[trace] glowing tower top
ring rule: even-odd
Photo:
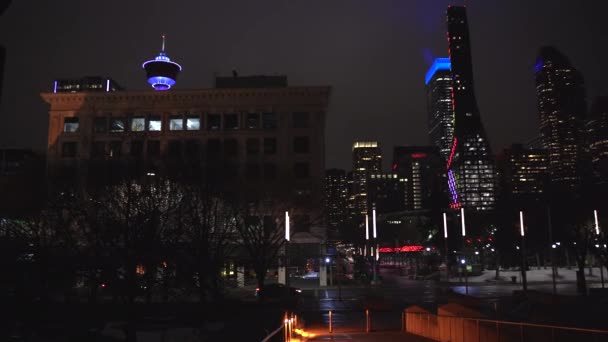
[[[148,83],[157,91],[169,90],[176,82],[177,75],[181,72],[182,68],[180,65],[170,59],[165,52],[165,35],[162,35],[162,45],[160,53],[153,60],[149,60],[143,63],[143,67],[146,71]]]

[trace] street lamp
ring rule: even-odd
[[[288,254],[288,248],[290,240],[290,219],[288,211],[285,211],[285,241],[286,239],[285,248],[285,281],[287,286],[289,286],[289,274],[288,265],[289,261]]]
[[[447,221],[447,217],[446,213],[443,213],[443,225],[444,231],[445,257],[446,266],[447,266],[448,248],[448,236]]]
[[[466,234],[465,221],[464,208],[461,208],[461,221],[462,231],[462,235],[464,238]]]
[[[525,240],[525,231],[524,226],[523,211],[519,211],[520,225],[520,234],[522,238],[522,246],[521,250],[522,258],[522,282],[523,290],[526,291],[527,289],[526,267],[526,261]]]
[[[290,223],[288,211],[286,211],[285,214],[285,237],[286,241],[290,242]]]
[[[596,234],[599,238],[600,232],[597,210],[594,210],[595,228]],[[602,260],[600,257],[600,268],[601,284],[603,289],[604,287],[604,281],[603,270],[603,266],[601,260]],[[596,245],[596,248],[600,247],[598,246],[600,245]]]

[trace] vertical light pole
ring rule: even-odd
[[[290,283],[289,278],[289,274],[288,265],[289,261],[288,252],[288,248],[290,240],[290,218],[288,212],[289,211],[285,211],[285,241],[286,239],[285,248],[285,278],[286,284],[288,287]]]
[[[522,281],[523,291],[527,291],[527,286],[526,265],[526,259],[525,238],[525,232],[523,215],[523,211],[519,211],[520,227],[520,233],[522,240],[522,246],[521,250],[522,256]]]
[[[464,267],[465,283],[465,294],[468,295],[468,275],[466,262],[465,251],[465,244],[466,230],[465,219],[464,208],[461,207],[461,218],[462,240],[462,258],[461,263]]]
[[[447,221],[447,217],[446,213],[443,213],[443,218],[444,238],[444,246],[445,252],[444,251],[445,258],[445,262],[447,267],[448,257],[448,238]]]
[[[366,214],[365,217],[365,240],[366,238],[365,247],[365,254],[367,254],[367,251],[369,243],[369,221],[368,214]]]
[[[373,281],[374,285],[377,281],[376,262],[376,260],[377,260],[379,256],[378,257],[379,248],[377,248],[377,237],[376,216],[376,211],[374,208],[372,211],[373,218],[372,216],[373,234],[373,240],[372,247],[373,249],[376,245],[376,257],[371,261],[373,261],[372,266],[373,264]]]
[[[594,210],[595,228],[596,234],[599,239],[600,234],[600,230],[599,226],[597,210]],[[604,281],[603,270],[602,259],[600,256],[600,267],[601,285],[603,289],[604,287]],[[601,244],[600,244],[598,248],[602,248]]]

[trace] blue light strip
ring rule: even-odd
[[[436,72],[440,70],[451,70],[451,62],[449,58],[437,58],[433,63],[429,69],[426,74],[425,80],[425,84],[428,84]]]

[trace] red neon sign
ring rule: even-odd
[[[402,252],[419,252],[424,250],[424,247],[421,245],[405,245],[401,247],[390,248],[392,247],[387,247],[379,248],[379,252],[381,253]]]
[[[452,161],[453,158],[456,151],[457,143],[457,138],[458,137],[454,136],[453,144],[451,150],[446,167],[446,169],[449,169],[451,165]]]
[[[428,155],[425,153],[414,153],[410,155],[412,156],[411,157],[415,159],[424,158]]]

